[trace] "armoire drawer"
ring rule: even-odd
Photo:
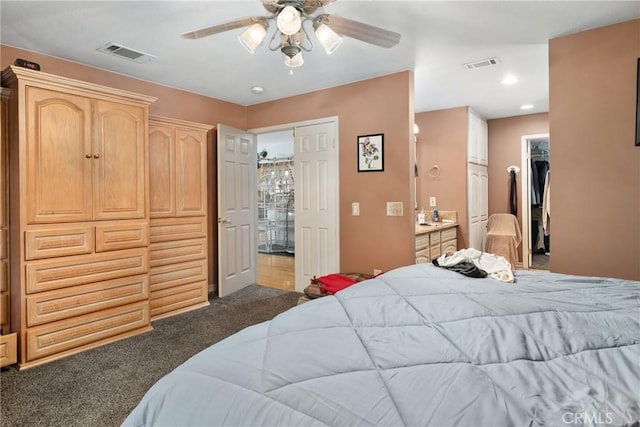
[[[3,293],[1,294],[0,295],[0,325],[4,325],[9,323],[9,294],[7,293]]]
[[[206,237],[207,231],[206,217],[192,217],[172,218],[154,219],[150,220],[150,243],[198,238]]]
[[[152,320],[156,320],[165,314],[172,313],[188,308],[195,308],[204,305],[208,305],[208,288],[206,280],[198,282],[192,283],[171,288],[168,288],[152,293],[152,298],[150,302],[150,312]]]
[[[146,222],[129,222],[102,224],[97,224],[95,228],[96,238],[96,252],[102,252],[148,246],[149,240],[149,232],[148,223]]]
[[[8,257],[8,231],[6,228],[2,228],[1,230],[0,228],[0,259],[4,259]]]
[[[207,244],[205,238],[195,239],[154,243],[149,246],[149,263],[151,268],[164,265],[190,261],[206,258]]]
[[[149,295],[148,279],[146,274],[83,285],[57,290],[38,293],[27,296],[27,318],[28,326],[33,326],[119,306],[147,299]]]
[[[149,306],[148,301],[128,305],[96,312],[27,329],[26,337],[27,341],[27,360],[32,361],[44,357],[71,350],[77,352],[93,347],[92,345],[135,330],[150,330]]]
[[[87,254],[92,253],[94,249],[94,234],[92,225],[67,227],[66,226],[47,229],[33,229],[25,231],[25,259],[29,260]]]
[[[0,335],[0,367],[8,366],[17,362],[17,333],[11,333],[13,334]]]
[[[163,289],[170,288],[198,281],[206,281],[208,269],[207,262],[204,260],[193,261],[156,267],[152,268],[149,274],[149,279],[151,295],[152,300],[155,296],[155,292]]]
[[[9,289],[9,277],[8,260],[0,260],[0,292],[7,292]]]
[[[51,260],[32,261],[26,264],[26,289],[27,293],[39,292],[96,282],[100,281],[141,274],[148,272],[148,261],[147,248],[125,250],[62,258]]]
[[[441,241],[444,242],[450,240],[456,239],[457,233],[457,229],[458,228],[455,227],[444,230],[441,231]]]

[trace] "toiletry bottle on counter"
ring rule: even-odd
[[[438,209],[435,207],[434,206],[433,213],[433,220],[434,222],[438,222],[439,220],[439,216]]]
[[[418,225],[422,225],[422,224],[426,223],[425,214],[424,209],[420,209],[422,210],[419,212],[417,217]]]

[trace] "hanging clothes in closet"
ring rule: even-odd
[[[539,160],[531,163],[532,188],[531,203],[534,206],[539,206],[543,204],[544,196],[544,189],[547,172],[549,169],[549,162],[545,160]]]
[[[549,162],[545,160],[537,161],[536,160],[535,164],[539,181],[539,188],[540,194],[539,203],[541,206],[544,202],[544,191],[547,175],[549,168]]]
[[[544,226],[544,218],[543,207],[545,200],[545,193],[544,193],[547,176],[549,169],[548,152],[543,150],[532,155],[539,159],[530,161],[531,177],[531,217],[532,251],[535,253],[549,253],[549,235],[545,233]]]
[[[544,235],[549,237],[550,233],[550,219],[551,214],[550,209],[550,170],[548,170],[546,174],[545,181],[543,197],[543,206],[542,210],[543,224]],[[548,245],[545,240],[545,246],[548,252]]]
[[[537,168],[534,161],[530,163],[531,173],[531,206],[540,206],[540,199],[539,180],[538,175]]]

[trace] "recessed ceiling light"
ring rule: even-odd
[[[532,104],[525,104],[520,107],[521,109],[526,110],[534,108],[534,105]]]
[[[514,84],[518,82],[518,78],[512,75],[507,75],[509,76],[505,76],[500,82],[501,84],[506,85],[510,85]]]
[[[263,93],[264,93],[264,88],[261,86],[256,85],[251,87],[251,92],[255,94],[259,95]]]

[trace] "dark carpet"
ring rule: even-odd
[[[252,285],[222,299],[210,298],[211,306],[153,322],[153,331],[30,369],[19,371],[11,367],[3,369],[0,375],[0,425],[10,427],[62,426],[66,427],[119,426],[149,388],[159,379],[193,355],[226,337],[246,327],[271,319],[278,314],[296,305],[299,293]]]

